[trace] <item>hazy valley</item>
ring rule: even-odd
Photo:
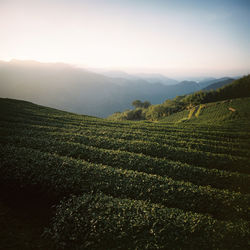
[[[146,100],[154,104],[158,104],[177,96],[194,92],[207,87],[216,82],[224,84],[234,81],[232,78],[212,79],[206,79],[200,82],[192,81],[183,81],[179,82],[160,75],[149,75],[145,74],[139,75],[131,75],[119,72],[107,73],[103,73],[107,76],[88,71],[83,69],[60,63],[41,63],[33,61],[27,61],[13,60],[9,62],[0,62],[0,78],[1,82],[0,89],[0,97],[22,99],[40,104],[73,112],[101,117],[106,117],[116,112],[132,108],[131,103],[137,99],[145,101]]]

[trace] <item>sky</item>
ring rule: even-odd
[[[85,0],[0,0],[0,60],[8,61],[14,58],[24,60],[35,60],[43,62],[63,62],[87,68],[96,68],[118,70],[123,70],[129,72],[161,73],[173,77],[188,75],[193,76],[211,76],[240,75],[250,73],[250,0],[213,0],[207,1],[197,0]]]

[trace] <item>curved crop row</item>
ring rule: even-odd
[[[168,207],[175,207],[185,210],[211,214],[216,218],[233,220],[240,218],[248,220],[250,203],[250,196],[232,192],[194,185],[190,183],[177,181],[170,179],[129,170],[123,170],[110,167],[62,157],[26,148],[19,148],[9,145],[5,145],[0,148],[1,165],[0,166],[0,176],[2,183],[8,184],[19,183],[20,186],[34,186],[40,188],[51,195],[53,193],[60,196],[90,192],[102,192],[116,197],[137,199],[142,200],[147,200],[154,203],[160,203]]]
[[[246,157],[241,157],[224,154],[218,154],[190,149],[175,147],[164,145],[154,142],[132,141],[125,140],[121,139],[113,139],[108,137],[102,136],[97,137],[95,136],[85,136],[81,134],[72,133],[54,132],[50,132],[46,133],[42,132],[34,132],[30,129],[28,133],[30,135],[42,137],[51,135],[57,137],[66,141],[72,141],[92,146],[101,148],[119,150],[145,154],[153,157],[164,158],[190,164],[212,169],[217,169],[237,172],[246,173],[250,173],[249,164],[249,159]]]
[[[250,137],[250,133],[242,132],[238,131],[237,133],[228,131],[227,132],[223,131],[217,131],[200,128],[198,127],[191,129],[186,130],[185,127],[174,127],[173,125],[168,127],[162,125],[158,130],[156,124],[139,123],[138,125],[134,123],[114,123],[107,121],[100,120],[88,121],[88,119],[84,119],[81,121],[75,121],[70,120],[67,122],[63,120],[50,118],[40,119],[34,114],[31,119],[30,115],[24,116],[20,114],[16,116],[12,116],[8,118],[6,116],[4,120],[9,121],[20,122],[24,122],[32,124],[36,124],[61,127],[73,127],[81,125],[82,126],[88,128],[92,127],[112,128],[120,130],[126,129],[142,131],[147,133],[163,135],[167,133],[172,133],[178,135],[179,133],[184,137],[202,138],[206,139],[217,140],[218,137],[229,141],[234,140],[245,139]]]
[[[177,135],[173,133],[170,133],[162,135],[145,133],[138,131],[130,130],[126,129],[118,130],[114,130],[109,128],[97,127],[92,128],[91,126],[87,128],[83,126],[79,125],[78,127],[68,128],[48,126],[34,125],[28,125],[24,123],[13,124],[15,123],[2,122],[1,126],[11,128],[11,134],[23,132],[29,127],[35,130],[39,130],[43,131],[52,132],[54,131],[61,132],[80,133],[86,135],[104,136],[104,135],[112,138],[116,138],[128,140],[137,140],[153,142],[158,142],[158,143],[181,147],[185,147],[218,153],[223,153],[232,154],[240,156],[250,155],[249,150],[240,147],[245,146],[247,147],[248,143],[241,140],[240,142],[231,142],[219,140],[216,141],[212,140],[200,139],[189,137],[185,137],[181,134]],[[21,127],[23,129],[20,131]]]
[[[158,158],[155,158],[140,154],[122,151],[112,150],[108,150],[71,142],[63,142],[57,141],[53,138],[45,137],[42,138],[13,136],[8,136],[4,137],[0,137],[0,141],[7,143],[11,143],[17,146],[21,146],[36,149],[45,152],[54,153],[65,156],[83,159],[90,162],[100,163],[111,166],[115,168],[120,168],[133,170],[146,173],[169,177],[178,180],[188,181],[198,185],[210,185],[215,188],[226,189],[234,191],[239,191],[243,193],[250,193],[250,176],[237,173],[197,167],[179,162],[170,161]]]

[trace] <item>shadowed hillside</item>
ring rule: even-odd
[[[215,246],[220,249],[244,248],[248,245],[250,236],[249,225],[249,182],[250,140],[249,121],[245,123],[241,111],[238,117],[242,125],[232,124],[229,127],[226,123],[216,124],[131,122],[113,122],[103,119],[75,114],[36,105],[29,102],[0,98],[0,182],[1,192],[6,195],[0,195],[0,219],[3,230],[0,248],[25,249],[66,249],[145,249],[151,246],[159,249],[172,248],[211,249]],[[220,105],[230,107],[235,114],[242,106],[246,112],[248,100],[243,106],[240,99],[219,104],[210,104],[204,109],[197,109],[187,114],[191,122],[196,115],[210,120],[215,117],[214,109],[218,107],[218,118],[224,111]]]

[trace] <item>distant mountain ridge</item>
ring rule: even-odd
[[[127,80],[125,76],[130,77],[130,75],[120,71],[120,77],[110,77],[80,68],[73,67],[63,63],[43,63],[32,61],[13,60],[10,62],[0,62],[0,97],[5,97],[25,100],[34,102],[39,104],[77,113],[101,117],[105,117],[115,112],[131,108],[131,102],[137,99],[147,100],[154,104],[162,103],[164,100],[172,98],[178,95],[184,95],[201,89],[205,86],[193,81],[185,81],[175,84],[163,84],[159,79],[172,81],[174,83],[175,81],[164,76],[156,74],[144,74],[140,77],[136,75]]]
[[[105,76],[107,76],[113,78],[117,78],[121,79],[122,78],[128,80],[134,80],[138,81],[141,80],[145,81],[149,83],[160,83],[164,85],[172,85],[177,84],[180,82],[174,79],[170,78],[169,78],[161,74],[151,73],[145,73],[129,74],[123,71],[101,71],[98,73],[100,73]]]
[[[211,81],[209,85],[206,87],[202,89],[204,90],[215,90],[224,86],[233,82],[235,79],[227,77],[223,78],[222,78]]]

